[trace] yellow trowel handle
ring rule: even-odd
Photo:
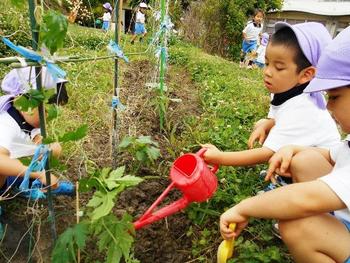
[[[223,240],[220,245],[218,249],[217,256],[217,263],[226,263],[227,259],[231,258],[233,254],[234,243],[234,239],[233,238],[230,240]],[[230,225],[229,223],[229,227],[233,232],[235,229],[236,225],[235,223],[231,223]]]

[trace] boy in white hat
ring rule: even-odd
[[[147,33],[147,31],[145,27],[145,11],[146,11],[148,7],[146,3],[141,2],[139,5],[139,9],[136,14],[135,28],[133,34],[133,36],[131,40],[131,44],[134,44],[134,42],[138,35],[139,37],[140,35],[140,42],[141,42],[143,38]]]
[[[350,26],[341,32],[326,48],[320,57],[316,76],[305,89],[305,93],[327,91],[328,97],[327,108],[344,132],[348,134],[345,140],[329,150],[323,148],[296,146],[286,146],[279,150],[271,159],[267,179],[271,178],[274,171],[287,176],[292,175],[298,183],[282,187],[242,201],[221,215],[220,222],[220,231],[225,239],[236,237],[248,223],[250,217],[278,219],[281,236],[296,262],[340,262],[350,263],[350,127]],[[237,223],[235,232],[229,229],[229,223]]]
[[[0,97],[0,125],[1,129],[0,136],[0,192],[2,192],[13,184],[17,185],[23,180],[17,177],[23,177],[28,167],[22,164],[18,159],[19,158],[33,155],[38,146],[41,142],[39,113],[36,107],[29,112],[18,110],[13,102],[20,96],[24,96],[28,91],[36,86],[36,77],[34,67],[27,67],[25,68],[11,70],[2,80],[1,87],[5,95]],[[56,93],[47,102],[62,105],[68,103],[68,96],[65,87],[66,80],[62,79],[53,79],[44,66],[41,73],[42,79],[42,84],[45,89],[56,89]],[[59,182],[55,176],[51,175],[51,181],[52,185],[56,190],[57,194],[70,194],[74,187],[68,182]],[[45,172],[31,172],[30,177],[38,180],[46,186],[46,181]],[[59,143],[54,143],[49,146],[53,155],[57,157],[61,154],[61,147]]]

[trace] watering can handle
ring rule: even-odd
[[[204,154],[207,150],[207,148],[202,148],[195,154],[197,155],[203,159]],[[211,170],[213,174],[214,173],[215,174],[218,170],[219,167],[216,163],[215,166],[214,164]]]

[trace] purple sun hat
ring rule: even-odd
[[[265,32],[265,33],[262,34],[261,39],[261,45],[266,46],[267,46],[269,39],[269,34]]]
[[[350,27],[348,27],[340,32],[325,49],[322,54],[319,60],[317,73],[315,77],[306,88],[303,92],[314,92],[327,90],[350,85]]]
[[[283,22],[277,22],[275,25],[275,32],[285,27],[291,28],[295,34],[298,41],[300,47],[303,53],[310,63],[315,67],[318,63],[318,61],[322,53],[326,46],[330,43],[332,39],[328,31],[323,24],[315,22],[311,22],[301,23],[293,25]],[[318,92],[311,92],[310,96],[314,102],[318,107],[322,109],[326,109],[326,102],[322,93]]]
[[[0,112],[5,111],[10,107],[10,101],[15,97],[19,95],[23,94],[27,92],[31,89],[36,88],[36,80],[37,76],[36,76],[34,67],[23,67],[25,68],[13,69],[8,73],[6,74],[1,83],[1,89],[6,94],[0,97]],[[59,78],[55,80],[54,79],[47,70],[46,67],[42,67],[41,74],[42,80],[42,84],[45,89],[49,89],[56,88],[57,84],[67,82],[67,80]]]
[[[112,7],[110,3],[108,2],[104,3],[103,6],[104,8],[109,10],[112,11]]]
[[[277,22],[275,25],[275,32],[285,27],[288,27],[293,30],[297,38],[299,45],[305,56],[312,65],[316,66],[317,64],[323,49],[325,48],[332,39],[328,31],[323,24],[315,22],[311,22],[301,23],[293,25],[283,22]]]

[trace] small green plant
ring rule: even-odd
[[[158,147],[159,147],[157,142],[153,141],[150,136],[138,136],[140,137],[126,136],[119,145],[120,150],[124,152],[127,152],[133,156],[139,163],[139,164],[136,170],[140,167],[141,163],[147,166],[152,165],[154,164],[155,160],[157,160],[160,155],[160,151]]]
[[[96,238],[99,252],[106,253],[105,263],[119,263],[122,258],[127,262],[134,263],[139,262],[133,256],[131,251],[133,240],[134,230],[131,222],[132,220],[131,216],[125,213],[121,219],[118,219],[112,212],[117,196],[128,187],[137,185],[143,179],[130,175],[124,175],[125,167],[120,167],[115,170],[108,168],[97,170],[88,178],[80,179],[80,192],[90,192],[96,190],[87,205],[86,216],[81,223],[77,224],[73,227],[68,228],[59,236],[52,254],[52,263],[59,263],[77,262],[76,255],[77,248],[83,250],[86,242],[89,238]]]

